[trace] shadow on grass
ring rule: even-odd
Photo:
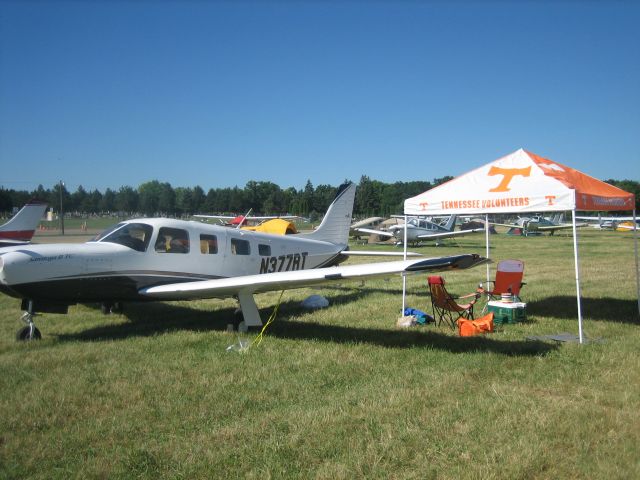
[[[548,354],[559,346],[539,341],[514,341],[496,340],[488,336],[484,337],[462,338],[436,330],[434,326],[417,327],[411,330],[391,330],[387,328],[362,328],[355,326],[340,326],[288,319],[294,316],[313,315],[302,308],[297,301],[281,303],[277,320],[268,328],[267,335],[284,339],[324,341],[340,344],[356,343],[375,345],[388,348],[429,348],[447,351],[454,353],[475,352],[491,352],[513,356],[532,356]],[[106,341],[137,337],[145,337],[180,331],[206,332],[211,331],[223,331],[234,318],[235,309],[230,308],[213,311],[194,310],[183,306],[165,303],[126,304],[126,316],[131,322],[105,325],[74,334],[65,334],[58,337],[59,341]],[[335,304],[351,301],[356,297],[366,295],[367,291],[358,291],[331,298]],[[274,308],[270,307],[261,310],[262,319],[268,318]]]
[[[604,298],[582,298],[581,303],[583,317],[596,321],[607,321],[634,324],[640,324],[638,313],[638,305],[636,300],[626,300],[615,298],[606,297]],[[527,315],[536,315],[570,319],[573,320],[577,319],[577,302],[575,297],[569,296],[553,296],[540,300],[527,302]]]

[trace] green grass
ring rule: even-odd
[[[125,315],[102,316],[96,306],[72,306],[69,316],[43,315],[37,319],[43,340],[24,344],[13,341],[20,313],[18,300],[0,297],[0,478],[419,478],[639,478],[640,468],[640,361],[637,354],[640,337],[631,234],[580,231],[580,247],[585,333],[603,342],[583,345],[526,340],[530,336],[577,331],[572,239],[564,236],[520,238],[492,235],[492,257],[524,259],[528,323],[504,326],[483,338],[459,338],[445,327],[424,326],[401,330],[394,326],[401,309],[401,284],[398,278],[315,290],[286,291],[275,323],[267,330],[263,342],[243,353],[225,351],[238,337],[225,331],[237,304],[231,300],[126,305]],[[470,293],[485,276],[484,266],[468,271],[444,273],[449,288],[459,294]],[[485,251],[482,236],[453,241],[446,246],[416,249],[430,255]],[[423,274],[408,279],[408,306],[431,311]],[[298,303],[313,292],[328,296],[332,306],[317,312],[302,311]],[[277,303],[279,292],[257,296],[264,319]]]

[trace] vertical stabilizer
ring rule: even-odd
[[[27,204],[6,223],[0,226],[0,242],[2,246],[29,242],[33,236],[38,225],[46,209],[47,204],[33,201]]]
[[[329,207],[320,225],[314,232],[301,235],[314,240],[327,241],[336,244],[347,245],[352,216],[356,188],[355,184],[350,183],[341,186],[334,200]]]
[[[453,231],[455,228],[456,219],[456,215],[450,215],[449,219],[447,221],[443,227],[446,231]]]

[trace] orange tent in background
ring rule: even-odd
[[[572,211],[576,284],[580,342],[583,343],[577,236],[575,211],[624,211],[633,210],[634,224],[636,216],[634,195],[567,166],[521,149],[404,201],[404,215],[455,215],[486,214],[486,229],[487,258],[489,253],[488,213],[526,213],[550,211]],[[640,277],[638,265],[637,231],[634,227],[638,307],[640,313]],[[489,279],[489,266],[487,266],[487,279]]]

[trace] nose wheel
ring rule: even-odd
[[[33,321],[34,314],[25,311],[21,318],[23,322],[27,323],[27,325],[19,330],[16,335],[16,339],[19,341],[24,341],[37,340],[41,339],[41,333],[35,325]]]
[[[29,302],[29,310],[23,313],[21,319],[26,325],[17,332],[16,336],[16,340],[21,341],[26,341],[37,340],[41,339],[41,334],[39,330],[35,325],[33,319],[36,315],[33,311],[31,302]]]

